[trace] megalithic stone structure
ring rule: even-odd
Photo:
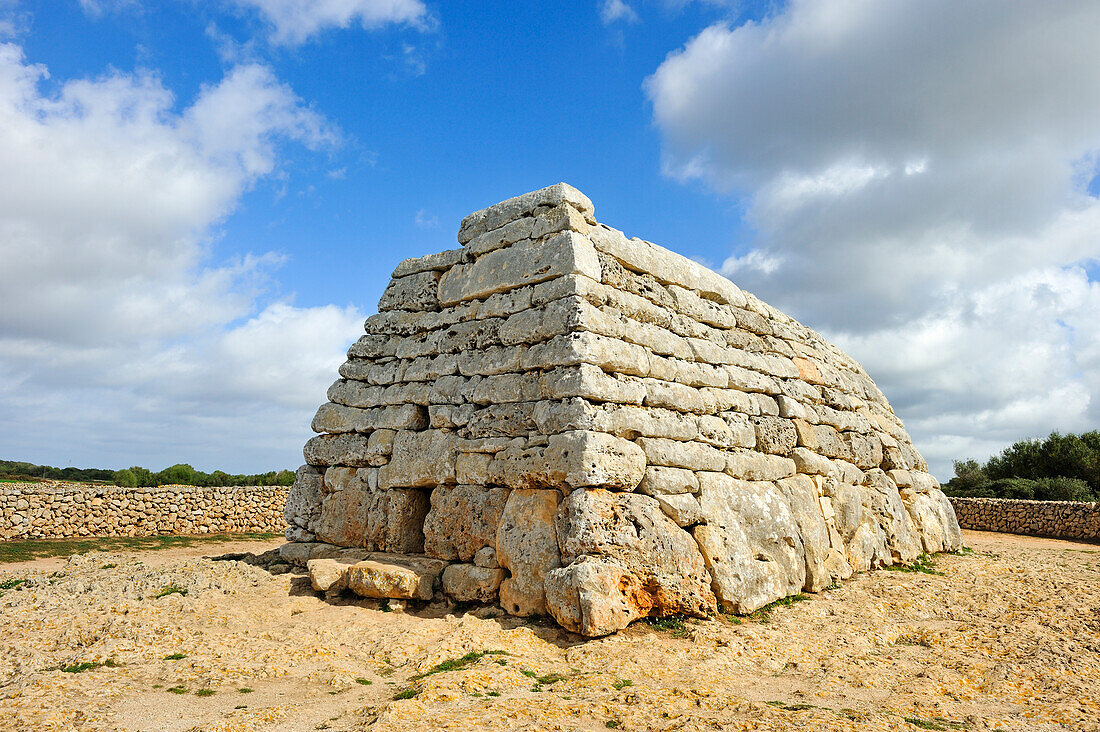
[[[692,260],[596,222],[592,202],[575,188],[562,183],[499,203],[462,220],[458,248],[402,262],[320,408],[287,507],[287,560],[309,565],[314,588],[379,597],[495,602],[516,616],[549,613],[564,627],[588,636],[608,634],[645,615],[747,613],[786,596],[821,589],[854,573],[961,546],[960,531],[952,508],[881,391],[856,362],[816,333]]]

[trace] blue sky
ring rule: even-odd
[[[702,261],[831,338],[859,359],[883,388],[941,479],[950,478],[952,458],[985,457],[1018,438],[1100,426],[1100,214],[1095,179],[1100,150],[1100,7],[1085,1],[1046,6],[1001,0],[723,2],[719,0],[597,0],[569,3],[435,3],[424,0],[168,0],[0,0],[0,170],[0,296],[0,457],[58,464],[161,467],[176,462],[246,472],[297,465],[312,412],[399,260],[451,247],[462,216],[496,201],[564,179],[591,196],[600,220]]]

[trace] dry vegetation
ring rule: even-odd
[[[28,730],[388,730],[483,729],[506,730],[777,730],[803,728],[819,730],[1100,730],[1100,545],[967,532],[968,553],[935,557],[915,572],[873,572],[808,599],[786,603],[750,618],[640,623],[613,637],[585,641],[548,623],[524,623],[484,610],[467,612],[439,607],[402,611],[365,601],[329,604],[312,593],[303,577],[231,560],[213,561],[200,556],[231,551],[263,552],[275,542],[174,547],[155,552],[92,553],[68,559],[38,559],[0,567],[0,728]]]

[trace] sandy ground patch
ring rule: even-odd
[[[521,622],[486,609],[465,613],[442,607],[388,613],[370,601],[324,602],[299,574],[275,574],[240,561],[215,561],[200,555],[233,551],[260,552],[276,544],[206,546],[158,552],[83,555],[65,560],[0,566],[0,581],[27,580],[0,592],[0,730],[755,730],[1100,730],[1100,545],[964,531],[969,554],[936,557],[937,574],[875,571],[756,620],[687,622],[680,628],[660,629],[641,623],[613,637],[586,641],[549,623]],[[418,677],[442,662],[485,651],[460,669]],[[81,663],[108,663],[79,672],[63,671]]]

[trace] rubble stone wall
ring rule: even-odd
[[[262,532],[282,532],[286,525],[283,513],[289,488],[280,486],[198,487],[175,485],[145,488],[129,488],[48,481],[39,483],[0,483],[0,540],[80,537],[85,536],[135,536]]]
[[[1040,501],[1016,499],[949,497],[961,527],[967,529],[1050,537],[1100,540],[1100,502]]]
[[[955,515],[883,394],[857,363],[819,335],[710,270],[676,253],[596,222],[591,200],[561,183],[490,207],[464,218],[457,238],[462,247],[401,262],[319,411],[287,507],[288,559],[326,561],[313,573],[317,589],[343,588],[374,597],[431,597],[498,602],[516,615],[550,613],[562,626],[589,636],[605,634],[647,615],[706,615],[718,609],[746,613],[788,595],[821,589],[853,573],[960,545]]]

